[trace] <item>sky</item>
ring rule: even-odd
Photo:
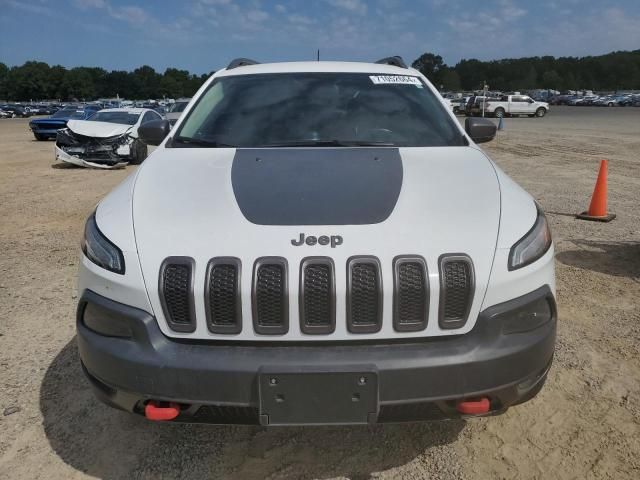
[[[439,53],[450,66],[464,58],[493,59],[540,55],[569,56],[597,55],[616,50],[640,49],[640,0],[258,0],[0,0],[0,60],[11,67],[32,59],[65,66],[97,66],[112,70],[130,70],[147,64],[159,71],[174,67],[200,74],[223,68],[234,57],[248,57],[262,62],[314,60],[318,49],[323,60],[373,61],[391,55],[402,55],[409,64],[423,52]]]

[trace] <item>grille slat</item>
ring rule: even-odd
[[[257,260],[254,266],[253,288],[252,296],[254,327],[257,333],[264,334],[285,334],[288,330],[288,311],[287,264],[285,258],[275,257],[264,257]]]
[[[407,256],[394,258],[394,327],[396,331],[418,331],[423,330],[427,327],[429,294],[428,287],[428,278],[426,264],[423,258],[415,256]]]
[[[347,326],[349,331],[353,333],[374,333],[379,331],[382,325],[382,281],[379,261],[374,257],[351,257],[347,263]]]
[[[241,264],[239,259],[231,257],[218,257],[210,261],[207,270],[207,283],[205,287],[205,303],[208,327],[211,332],[232,334],[242,332],[242,323],[240,289],[240,282]]]
[[[161,268],[159,291],[164,314],[168,324],[173,330],[181,332],[191,332],[195,330],[195,319],[193,297],[193,260],[186,257],[169,257],[163,264]]]
[[[470,311],[474,290],[474,275],[473,264],[467,255],[448,255],[440,257],[440,276],[441,286],[439,319],[440,327],[446,329],[459,328],[465,324]]]
[[[334,269],[332,260],[325,257],[306,258],[301,264],[299,305],[300,303],[300,321],[302,333],[313,334],[329,334],[335,330],[335,294]]]

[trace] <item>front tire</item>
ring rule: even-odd
[[[47,140],[47,137],[44,136],[39,134],[34,133],[34,136],[37,141],[42,141]]]
[[[505,110],[503,108],[499,107],[500,108],[496,108],[494,112],[494,116],[497,118],[504,118],[505,114]]]
[[[542,107],[537,109],[535,115],[537,116],[535,117],[541,118],[545,116],[546,114],[546,109]]]
[[[136,140],[132,145],[133,154],[130,162],[129,163],[133,165],[139,165],[145,160],[148,155],[148,150],[147,145],[140,141],[141,140]]]

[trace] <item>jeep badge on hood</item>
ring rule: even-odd
[[[337,235],[328,236],[324,235],[319,237],[313,236],[306,236],[306,238],[304,233],[300,233],[298,240],[294,239],[291,240],[291,244],[295,246],[300,246],[304,244],[311,246],[318,244],[325,246],[330,244],[332,249],[339,245],[343,244],[343,239],[341,236]]]

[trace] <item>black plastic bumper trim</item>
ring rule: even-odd
[[[173,341],[163,335],[155,318],[144,311],[115,302],[89,291],[83,293],[78,307],[77,335],[80,357],[88,372],[113,390],[142,398],[169,400],[187,404],[258,406],[258,377],[261,369],[277,369],[287,365],[297,365],[300,370],[342,371],[364,365],[374,365],[379,377],[379,404],[423,402],[465,397],[519,384],[546,370],[553,356],[556,332],[556,318],[529,332],[510,334],[501,332],[504,313],[545,296],[555,305],[549,286],[544,286],[534,292],[488,309],[481,313],[472,331],[464,335],[434,338],[415,343],[355,345],[346,342],[341,345],[287,346],[247,346],[237,342],[233,345],[216,343],[188,344]],[[81,322],[81,314],[87,302],[95,303],[126,320],[132,331],[132,339],[106,337],[89,329]],[[521,399],[516,396],[504,402],[507,407]]]

